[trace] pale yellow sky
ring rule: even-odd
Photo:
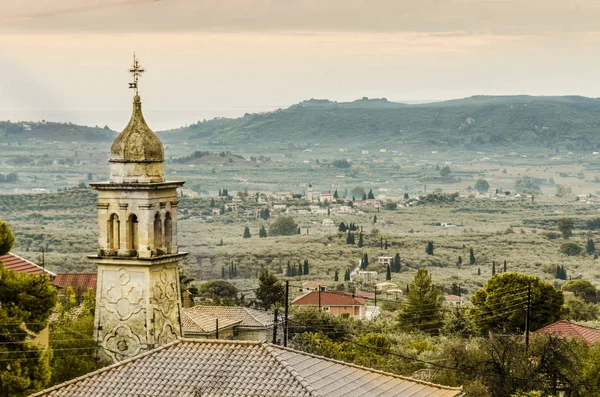
[[[283,106],[314,97],[343,101],[366,96],[402,100],[448,99],[478,94],[511,94],[600,96],[597,77],[600,66],[600,1],[510,0],[482,1],[447,0],[402,1],[314,0],[301,1],[233,0],[228,1],[198,0],[103,0],[0,0],[0,119],[15,107],[25,119],[28,109],[63,109],[77,114],[76,120],[90,124],[103,123],[96,116],[86,119],[84,109],[124,109],[124,119],[129,109],[131,93],[126,91],[131,54],[134,49],[148,71],[139,85],[147,109],[185,108],[202,110],[197,118],[235,114],[222,109]],[[185,119],[156,120],[160,128],[173,127],[193,120]],[[30,112],[32,119],[40,113]]]

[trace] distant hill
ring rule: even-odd
[[[483,147],[542,147],[572,150],[600,149],[600,141],[597,137],[600,130],[600,100],[575,96],[547,97],[519,96],[474,96],[463,99],[432,103],[411,105],[391,102],[385,99],[371,99],[365,98],[351,102],[337,102],[311,99],[283,109],[261,114],[249,114],[237,119],[215,119],[194,124],[184,128],[167,131],[161,135],[166,141],[223,141],[233,144],[265,144],[271,142],[287,142],[340,143],[367,147],[388,144],[414,145],[427,147],[445,145],[468,148]]]
[[[107,128],[91,127],[81,126],[66,122],[65,123],[49,122],[20,122],[16,123],[5,121],[0,121],[0,137],[4,137],[7,139],[13,139],[19,141],[30,139],[44,141],[64,141],[94,142],[111,141],[115,138],[117,133]]]
[[[193,124],[187,127],[160,132],[161,139],[167,144],[178,148],[184,140],[193,145],[202,146],[210,142],[235,145],[305,143],[366,147],[383,147],[394,145],[429,147],[447,146],[461,148],[542,148],[573,150],[600,150],[600,100],[575,96],[545,97],[523,96],[474,96],[469,98],[424,104],[408,104],[391,102],[385,99],[364,98],[349,102],[310,99],[283,109],[257,114],[248,114],[236,119],[218,118]],[[113,140],[117,133],[107,128],[85,127],[67,123],[18,123],[0,122],[0,137],[49,141],[108,142]]]

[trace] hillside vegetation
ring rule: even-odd
[[[293,142],[332,143],[344,140],[344,144],[350,146],[357,145],[365,147],[388,144],[427,146],[447,145],[468,148],[497,146],[509,148],[514,147],[531,146],[571,150],[587,150],[600,147],[600,143],[594,138],[600,127],[600,100],[582,97],[476,96],[469,98],[436,103],[412,105],[390,102],[385,99],[363,99],[347,103],[311,99],[284,109],[262,114],[249,114],[237,119],[215,119],[194,124],[188,127],[169,131],[162,136],[167,141],[174,141],[183,138],[193,141],[207,139],[214,142],[241,143]]]

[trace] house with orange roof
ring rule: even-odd
[[[52,279],[56,277],[56,273],[50,271],[44,267],[38,265],[33,262],[19,256],[10,252],[0,257],[0,261],[3,265],[6,270],[11,270],[15,271],[19,273],[36,274],[46,274]]]
[[[536,334],[550,334],[568,339],[572,339],[573,338],[585,341],[590,346],[600,341],[600,330],[575,324],[565,320],[560,320],[534,332]]]
[[[81,296],[91,288],[94,292],[96,291],[97,277],[97,273],[58,273],[54,279],[52,280],[52,284],[64,290],[68,287],[72,287],[76,295]]]
[[[335,316],[343,314],[347,314],[357,319],[362,319],[366,317],[367,308],[366,303],[366,299],[354,296],[353,294],[342,292],[312,291],[299,296],[292,301],[291,305],[295,307],[317,307]]]

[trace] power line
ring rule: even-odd
[[[406,360],[418,362],[439,368],[453,371],[462,372],[468,374],[475,374],[483,376],[499,377],[502,378],[529,382],[550,384],[554,384],[554,381],[537,379],[523,378],[495,373],[484,372],[473,370],[466,370],[454,367],[445,366],[434,362],[428,361],[414,357],[411,357],[387,350],[378,348],[374,346],[365,345],[346,338],[340,338],[344,341],[367,349],[376,351],[381,354],[386,354],[398,357]],[[596,387],[600,387],[600,384],[591,384],[577,383],[578,386]],[[289,320],[289,321],[308,327],[307,326],[293,320]]]

